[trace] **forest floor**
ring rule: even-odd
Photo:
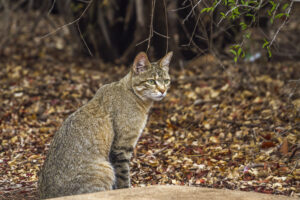
[[[154,104],[146,127],[137,145],[134,157],[131,162],[131,178],[133,187],[161,184],[188,185],[249,191],[292,196],[300,196],[300,63],[291,61],[246,63],[235,64],[230,61],[223,61],[221,66],[213,56],[208,55],[192,61],[179,71],[171,68],[172,86],[164,100]],[[53,135],[65,118],[93,97],[98,88],[107,83],[118,80],[128,72],[129,67],[106,65],[97,60],[85,57],[73,57],[60,35],[53,35],[42,40],[24,34],[1,52],[0,63],[0,199],[37,199],[36,185],[38,172],[43,163]]]

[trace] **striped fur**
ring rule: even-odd
[[[120,81],[105,85],[98,90],[94,98],[67,118],[55,135],[52,142],[44,164],[39,174],[38,189],[41,198],[50,198],[69,195],[85,193],[130,187],[129,164],[131,156],[140,135],[145,127],[149,111],[153,102],[160,100],[165,96],[170,84],[170,78],[168,72],[168,68],[172,53],[168,54],[158,62],[154,63],[150,63],[145,53],[143,52],[137,55],[129,73]]]

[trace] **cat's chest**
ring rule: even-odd
[[[144,129],[146,125],[148,116],[146,116],[141,123],[139,128],[138,131],[139,136],[140,136]]]
[[[130,126],[134,129],[136,130],[137,134],[139,134],[140,135],[145,127],[147,122],[148,115],[147,115],[143,113],[144,114],[140,114],[135,116],[128,119],[129,121],[129,126]]]
[[[142,134],[147,122],[147,117],[149,116],[147,116],[141,120],[137,125],[136,123],[136,127],[132,129],[135,130],[133,133],[135,136],[134,144],[132,145],[136,146],[137,142],[141,135]]]

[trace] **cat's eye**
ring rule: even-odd
[[[148,83],[152,85],[154,85],[156,83],[154,79],[149,79],[151,80],[147,80]]]
[[[170,80],[169,79],[165,79],[164,82],[164,84],[169,84],[170,82]]]

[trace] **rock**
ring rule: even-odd
[[[206,200],[259,200],[295,200],[300,199],[285,196],[277,195],[264,194],[253,192],[236,191],[232,190],[222,189],[216,189],[196,187],[180,186],[173,186],[157,185],[159,186],[154,186],[135,188],[114,190],[110,191],[94,193],[62,197],[54,199],[57,200],[184,200],[199,200],[197,199]]]

